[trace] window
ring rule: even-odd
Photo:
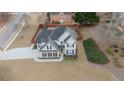
[[[73,42],[73,46],[74,48],[74,44]]]
[[[67,55],[68,54],[68,50],[66,50]]]
[[[50,57],[50,53],[48,53],[48,57]]]
[[[50,57],[52,57],[52,53],[50,53]]]
[[[47,49],[49,49],[49,46],[47,46]]]
[[[72,54],[74,54],[74,50],[72,50]]]
[[[52,53],[48,53],[48,57],[52,57]]]
[[[42,57],[47,57],[47,54],[46,53],[42,53]]]
[[[57,57],[57,53],[53,53],[53,57]]]
[[[61,40],[61,46],[63,42]]]
[[[74,54],[74,50],[67,50],[67,52],[65,53],[70,54]]]
[[[52,46],[50,46],[50,49],[52,49]]]
[[[71,44],[67,44],[67,47],[74,47],[74,43],[69,43]]]
[[[68,47],[69,47],[68,43],[67,46]]]

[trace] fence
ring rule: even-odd
[[[79,40],[79,41],[83,39],[82,36],[81,32],[80,31],[80,25],[76,24],[44,24],[46,25],[42,24],[39,24],[38,29],[37,28],[36,32],[33,37],[31,41],[31,43],[35,43],[36,38],[38,33],[40,30],[41,29],[45,27],[56,27],[61,26],[74,27],[77,34],[78,35],[77,40]]]

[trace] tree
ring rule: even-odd
[[[99,16],[96,15],[96,12],[77,12],[73,15],[75,16],[73,17],[75,22],[82,24],[92,24],[100,22],[99,21]]]
[[[49,22],[50,20],[50,13],[48,11],[47,15]]]

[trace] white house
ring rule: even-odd
[[[51,30],[52,29],[47,28],[43,29],[39,34],[36,39],[36,45],[39,52],[40,50],[40,53],[39,57],[42,59],[58,59],[64,55],[65,56],[75,56],[77,53],[76,49],[77,49],[76,45],[77,46],[76,34],[75,31],[74,31],[67,27],[62,26]]]

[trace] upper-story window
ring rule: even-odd
[[[47,46],[47,49],[49,49],[49,46]]]
[[[73,46],[74,48],[74,44],[73,42]]]
[[[74,50],[66,50],[66,54],[74,54]]]
[[[74,43],[70,44],[67,44],[67,47],[74,47]]]
[[[68,50],[66,50],[66,54],[68,54]]]
[[[61,42],[61,46],[63,44],[62,40]]]
[[[50,49],[52,49],[52,46],[50,46]]]

